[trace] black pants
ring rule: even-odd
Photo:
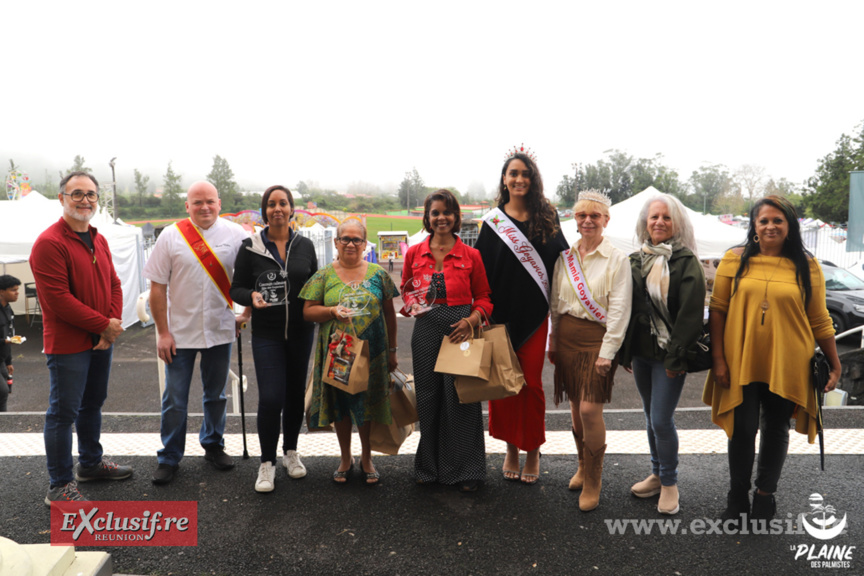
[[[298,437],[304,418],[304,400],[309,360],[313,344],[314,324],[299,327],[289,326],[287,341],[269,339],[257,336],[253,332],[252,340],[253,356],[259,392],[259,400],[257,416],[257,427],[262,456],[261,461],[277,464],[277,449],[281,426],[283,437],[283,454],[289,450],[296,450]]]
[[[734,429],[732,437],[728,442],[728,454],[730,474],[730,487],[733,492],[748,492],[750,488],[753,465],[755,457],[755,439],[757,431],[761,431],[758,463],[755,484],[757,488],[767,493],[775,493],[788,450],[790,421],[795,405],[792,401],[785,399],[770,391],[767,383],[753,382],[743,388],[743,401],[734,411]]]
[[[0,412],[7,412],[7,401],[10,393],[10,389],[7,383],[9,377],[7,367],[1,358],[0,361]]]
[[[10,393],[10,389],[5,378],[0,381],[0,412],[7,412],[7,403],[8,397]]]

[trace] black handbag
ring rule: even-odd
[[[830,365],[825,356],[821,351],[816,351],[810,361],[810,367],[812,388],[812,392],[815,396],[816,404],[816,419],[820,450],[820,467],[823,472],[825,468],[824,439],[824,432],[822,408],[824,392],[830,377]]]
[[[713,360],[711,350],[711,342],[710,333],[707,325],[703,325],[702,332],[692,346],[687,350],[687,360],[688,372],[692,373],[697,372],[705,371],[712,368]]]
[[[812,383],[814,387],[820,394],[824,392],[830,377],[830,365],[824,354],[821,351],[814,354],[810,361],[810,369],[812,377]]]
[[[711,350],[711,342],[710,333],[707,324],[703,324],[701,333],[696,340],[687,350],[686,355],[687,373],[695,373],[705,371],[711,369],[713,365],[713,360]],[[644,293],[646,299],[651,306],[657,313],[666,326],[671,336],[672,328],[662,317],[646,290]]]

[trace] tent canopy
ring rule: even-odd
[[[610,240],[612,244],[627,254],[636,251],[640,246],[635,233],[639,213],[646,202],[661,193],[651,185],[642,192],[610,207],[610,221],[603,235]],[[698,255],[701,259],[720,258],[732,246],[742,243],[746,234],[746,230],[721,223],[715,216],[701,214],[685,207],[694,229]],[[570,220],[560,224],[568,242],[572,245],[580,238],[575,220]]]
[[[37,191],[33,191],[19,200],[2,202],[0,213],[0,262],[5,270],[25,283],[33,282],[32,273],[27,262],[33,245],[40,234],[62,216],[62,205],[56,200],[48,199]],[[124,328],[137,322],[136,304],[142,289],[143,248],[142,233],[138,227],[114,224],[105,212],[100,209],[91,222],[108,241],[115,269],[121,281],[124,298],[122,320]],[[25,304],[23,296],[13,307],[16,314],[23,314]]]

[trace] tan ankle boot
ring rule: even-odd
[[[571,429],[575,440],[578,458],[578,469],[569,482],[569,490],[576,491],[583,489],[584,475],[584,447],[582,438],[577,435],[575,431]]]
[[[606,448],[605,444],[594,452],[587,446],[584,447],[585,453],[584,461],[585,465],[585,471],[583,488],[579,500],[579,506],[581,511],[586,512],[593,510],[599,505],[599,501],[602,482],[602,476],[603,462]]]
[[[661,482],[659,476],[651,473],[645,480],[635,483],[631,488],[631,493],[635,496],[641,498],[648,498],[656,495],[661,492]]]
[[[658,512],[662,514],[671,515],[677,514],[679,510],[679,494],[677,485],[671,486],[662,486],[658,503]]]

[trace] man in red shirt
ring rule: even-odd
[[[46,414],[44,437],[50,486],[44,501],[84,501],[76,483],[94,480],[123,480],[133,475],[131,467],[117,465],[104,458],[101,443],[101,409],[106,398],[114,341],[123,330],[120,318],[122,313],[122,293],[120,280],[115,272],[107,240],[88,224],[96,211],[98,199],[98,181],[86,172],[71,172],[60,183],[59,199],[63,207],[63,218],[42,233],[33,246],[30,261],[43,314],[44,345],[50,380],[49,408]],[[72,426],[74,422],[78,436],[79,462],[73,469],[72,450]]]

